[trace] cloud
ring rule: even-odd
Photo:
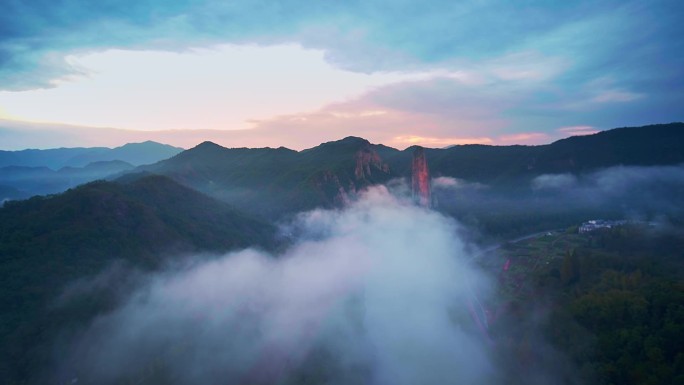
[[[456,179],[457,178],[445,177],[436,177],[438,178],[433,178],[431,182],[433,187],[436,188],[442,187],[449,188],[455,188],[461,185],[462,182]]]
[[[91,68],[73,59],[118,52],[138,58],[157,54],[171,59],[140,72],[124,71],[144,77],[160,77],[159,86],[124,90],[117,96],[126,100],[140,98],[140,107],[120,112],[107,103],[113,98],[93,94],[79,101],[68,100],[70,106],[90,106],[74,112],[81,119],[92,111],[98,122],[65,119],[66,110],[47,100],[38,109],[34,106],[40,98],[26,101],[26,111],[57,109],[55,122],[146,130],[144,119],[171,121],[180,129],[247,129],[234,125],[236,116],[265,131],[239,132],[206,131],[212,138],[224,137],[240,146],[284,145],[296,148],[315,146],[315,139],[329,140],[352,134],[402,147],[408,138],[426,138],[422,144],[490,140],[496,144],[509,144],[523,132],[537,137],[520,137],[521,143],[532,144],[562,137],[556,127],[587,126],[602,129],[683,120],[680,106],[684,96],[684,83],[679,75],[684,59],[682,40],[673,38],[684,33],[676,16],[682,9],[682,2],[664,1],[650,7],[639,1],[579,1],[523,7],[504,1],[448,2],[435,0],[419,6],[412,2],[348,2],[258,1],[247,4],[217,2],[209,0],[163,2],[156,0],[110,5],[94,5],[75,0],[64,2],[12,2],[0,16],[0,83],[5,89],[20,90],[56,86],[61,90],[87,75],[97,79]],[[316,53],[338,69],[379,76],[392,71],[391,85],[373,84],[376,90],[333,93],[312,103],[295,103],[303,93],[288,81],[235,86],[217,82],[202,87],[185,83],[166,70],[190,56],[228,45],[277,51],[282,46],[296,46]],[[317,88],[317,78],[290,72],[272,71],[285,80],[302,79],[302,86]],[[193,108],[161,108],[159,100],[187,101]],[[317,93],[345,87],[324,76]],[[271,66],[290,63],[286,53],[276,57],[261,60]],[[265,113],[255,94],[283,108]],[[232,93],[234,89],[248,90],[244,100]],[[164,90],[162,97],[147,97],[156,89]],[[8,101],[0,107],[15,115]],[[187,88],[186,92],[172,86],[177,82]],[[250,73],[249,67],[236,73]]]
[[[485,90],[456,78],[440,74],[435,77],[394,83],[379,87],[354,99],[329,105],[317,111],[281,116],[256,122],[255,128],[272,132],[314,132],[313,137],[325,135],[332,139],[352,135],[362,136],[374,142],[402,148],[414,145],[422,145],[428,147],[442,147],[458,144],[494,144],[498,142],[497,136],[502,134],[509,121],[501,116],[505,110],[516,103],[506,87],[492,84]],[[381,114],[368,115],[365,111],[382,111]]]
[[[667,223],[682,227],[684,214],[684,166],[653,166],[649,167],[635,166],[614,167],[580,174],[545,174],[531,178],[526,189],[522,180],[515,183],[508,181],[493,181],[485,186],[466,181],[445,179],[436,184],[433,179],[433,198],[437,203],[440,211],[450,214],[464,223],[470,239],[477,238],[483,243],[498,242],[537,232],[577,225],[584,221],[600,218],[607,219],[635,219]]]
[[[452,68],[494,57],[508,57],[509,64],[500,66],[499,76],[509,79],[544,79],[548,70],[557,66],[544,65],[520,52],[540,51],[565,62],[569,59],[596,75],[607,70],[629,76],[646,64],[672,70],[681,62],[678,39],[674,39],[682,29],[675,16],[682,6],[677,1],[663,1],[659,6],[646,6],[640,1],[611,1],[599,3],[581,0],[559,4],[551,3],[525,7],[502,1],[456,2],[435,0],[419,5],[409,1],[347,2],[312,3],[299,0],[275,1],[262,0],[245,3],[224,3],[208,0],[163,2],[159,0],[129,1],[93,5],[82,0],[72,0],[64,2],[12,2],[6,6],[0,20],[0,58],[3,62],[1,78],[3,86],[17,89],[48,85],[57,76],[71,73],[74,69],[60,59],[69,53],[119,48],[180,50],[222,43],[280,44],[297,41],[306,47],[324,50],[329,61],[343,68],[361,72],[409,70],[432,68]],[[622,66],[605,66],[619,62]],[[651,72],[653,80],[660,78]]]
[[[571,174],[546,174],[535,177],[531,183],[532,188],[536,190],[551,189],[560,189],[571,188],[575,186],[577,182],[577,178]]]
[[[515,140],[504,134],[498,141],[494,135],[509,123],[500,117],[508,109],[514,107],[520,94],[530,92],[529,87],[512,80],[501,80],[495,71],[512,59],[516,66],[531,54],[499,58],[483,68],[452,72],[446,71],[365,75],[336,70],[322,62],[318,51],[308,51],[296,46],[254,47],[225,46],[210,50],[196,50],[183,54],[176,53],[113,51],[73,58],[91,73],[89,78],[65,84],[55,89],[18,93],[0,92],[0,101],[16,120],[57,121],[82,126],[127,128],[162,131],[191,128],[197,134],[204,133],[210,137],[224,136],[240,146],[285,146],[304,148],[353,134],[398,147],[413,145],[438,146],[469,144],[509,143]],[[526,143],[540,143],[540,134],[534,138],[525,135],[521,140]],[[224,133],[208,131],[206,127],[231,130]],[[198,143],[173,143],[188,148]],[[531,55],[543,64],[540,55]],[[337,98],[345,101],[330,103]]]
[[[150,130],[189,129],[244,129],[250,127],[249,121],[300,111],[315,110],[335,101],[350,99],[380,85],[417,78],[420,74],[385,73],[372,75],[341,70],[325,62],[321,51],[304,49],[296,45],[281,45],[268,47],[223,45],[205,49],[196,49],[180,53],[173,52],[112,50],[68,57],[85,74],[52,89],[17,92],[0,92],[0,105],[14,120],[49,122],[85,126],[106,126],[124,129]]]
[[[609,91],[604,91],[599,94],[592,99],[593,101],[601,103],[626,102],[629,102],[640,98],[642,95],[635,93],[617,90],[607,90]]]
[[[398,136],[392,139],[392,143],[397,145],[400,147],[406,147],[414,145],[417,145],[429,147],[441,147],[468,144],[492,144],[493,140],[488,137],[467,137],[459,138],[449,137],[443,138],[429,137],[425,137],[413,135],[406,135],[402,136]]]
[[[6,89],[26,89],[52,86],[54,80],[74,73],[74,67],[63,59],[70,54],[98,51],[114,48],[145,49],[156,49],[172,51],[182,51],[192,47],[205,47],[224,42],[241,42],[248,38],[255,43],[261,40],[278,43],[276,37],[284,31],[293,31],[298,21],[305,17],[312,17],[318,13],[315,6],[302,7],[293,2],[280,7],[267,1],[254,2],[247,5],[222,5],[210,0],[193,2],[182,0],[169,2],[156,0],[126,1],[92,4],[79,0],[70,0],[58,4],[46,1],[30,2],[13,2],[6,7],[0,20],[3,27],[0,43],[0,57],[4,63],[0,76]]]
[[[545,133],[539,132],[526,132],[514,134],[501,136],[498,140],[503,143],[520,144],[545,144],[549,142],[549,135]]]
[[[6,86],[22,87],[34,85],[48,86],[55,75],[71,73],[73,69],[66,63],[50,57],[65,52],[98,50],[125,47],[179,50],[221,42],[274,44],[289,41],[299,41],[309,47],[326,49],[330,60],[344,67],[368,71],[397,67],[397,60],[407,66],[417,62],[420,56],[433,60],[443,54],[433,50],[435,44],[448,44],[456,48],[470,42],[469,47],[476,47],[472,38],[467,39],[455,33],[442,37],[436,34],[425,41],[429,45],[424,48],[416,44],[416,31],[422,31],[421,40],[437,28],[445,27],[450,14],[464,17],[486,10],[479,6],[439,4],[439,12],[431,7],[419,7],[406,3],[388,7],[383,2],[366,5],[351,3],[328,3],[316,5],[301,1],[286,1],[282,2],[258,1],[247,4],[223,4],[212,1],[175,1],[171,3],[152,0],[137,2],[123,1],[113,5],[84,5],[82,1],[72,0],[57,5],[49,2],[11,3],[3,14],[2,55],[5,59],[5,78],[13,82],[3,82]],[[15,72],[35,71],[50,66],[55,67],[44,80],[9,77]],[[423,16],[416,19],[416,13]]]
[[[680,218],[683,212],[684,203],[679,192],[684,188],[684,166],[616,166],[581,175],[563,174],[547,174],[538,176],[531,181],[531,188],[546,193],[549,198],[572,209],[598,208],[619,213],[625,217],[632,217],[652,219],[659,216],[666,216],[670,218]]]
[[[509,81],[530,81],[535,82],[552,80],[564,72],[571,67],[570,60],[559,56],[550,56],[534,51],[521,51],[519,52],[511,53],[495,59],[487,63],[488,70],[496,77],[502,80]]]
[[[431,182],[433,189],[454,190],[472,189],[475,190],[480,189],[487,188],[487,186],[483,184],[475,182],[471,182],[461,179],[451,177],[441,176],[440,177],[432,178]]]
[[[566,135],[576,136],[596,134],[600,131],[591,126],[571,126],[569,127],[564,127],[557,129],[557,131]]]
[[[660,185],[664,185],[672,187],[677,186],[684,185],[684,166],[680,165],[676,166],[655,166],[651,167],[643,166],[618,166],[605,169],[592,174],[588,178],[589,183],[607,194],[615,194],[620,195],[630,192],[635,192],[642,188],[648,188]],[[679,189],[675,189],[671,191],[674,193]]]
[[[438,214],[403,202],[391,196],[384,187],[368,190],[359,201],[340,211],[318,210],[301,215],[296,224],[296,243],[277,257],[255,250],[245,250],[208,261],[201,260],[187,268],[153,275],[122,307],[97,319],[79,338],[70,357],[62,361],[60,377],[67,380],[78,378],[79,382],[107,384],[127,380],[162,381],[172,377],[177,384],[218,383],[289,383],[301,375],[329,383],[420,384],[476,384],[496,382],[498,373],[489,352],[488,337],[475,326],[467,304],[487,296],[488,279],[469,264],[463,241],[456,236],[457,223]]]

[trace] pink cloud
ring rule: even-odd
[[[540,132],[525,132],[523,133],[519,133],[507,135],[500,136],[496,139],[497,144],[528,144],[526,145],[543,144],[548,143],[550,138],[548,134]]]
[[[558,132],[568,136],[574,136],[589,135],[594,134],[600,131],[594,127],[586,125],[581,125],[575,126],[564,127],[557,129]]]
[[[0,137],[4,149],[19,149],[29,147],[117,146],[129,142],[153,140],[185,148],[189,148],[207,140],[229,147],[286,147],[298,150],[313,147],[323,142],[339,139],[350,135],[363,137],[374,143],[381,143],[401,149],[414,145],[430,147],[442,147],[461,144],[494,144],[499,145],[522,144],[543,144],[562,137],[596,132],[591,126],[565,127],[550,133],[534,131],[510,133],[511,122],[505,113],[515,106],[515,99],[508,93],[491,86],[483,92],[448,77],[400,83],[382,87],[347,101],[328,105],[318,110],[249,121],[250,128],[234,130],[216,129],[143,131],[7,121],[0,121]]]
[[[488,137],[446,137],[442,138],[438,137],[426,137],[414,135],[406,135],[393,138],[392,142],[397,147],[407,147],[413,145],[418,145],[428,147],[442,147],[454,145],[475,144],[492,144],[493,140]]]
[[[430,147],[443,147],[466,144],[508,145],[515,144],[535,145],[548,143],[554,140],[570,136],[594,134],[598,130],[590,126],[574,126],[557,129],[555,135],[539,132],[527,132],[496,136],[496,130],[488,129],[485,124],[476,120],[446,121],[433,116],[391,110],[367,109],[351,109],[347,106],[336,107],[307,114],[290,115],[253,123],[255,128],[238,130],[183,130],[139,131],[108,128],[45,124],[0,120],[0,138],[3,144],[1,149],[14,150],[28,148],[42,148],[92,146],[116,147],[126,143],[152,140],[184,148],[189,148],[208,140],[226,147],[276,147],[283,146],[298,150],[313,147],[323,142],[340,139],[351,135],[363,137],[374,143],[380,143],[400,149],[415,145]]]

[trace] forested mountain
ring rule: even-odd
[[[273,227],[243,214],[224,204],[160,176],[148,176],[124,182],[96,181],[54,196],[32,198],[28,200],[7,202],[0,210],[0,325],[0,378],[31,378],[52,354],[46,347],[57,334],[89,319],[106,307],[109,296],[116,292],[116,287],[106,287],[75,308],[59,309],[53,304],[69,282],[98,274],[112,264],[122,264],[136,270],[155,269],[171,261],[174,256],[196,252],[223,252],[252,245],[270,246],[273,241]]]
[[[0,211],[0,334],[0,378],[21,383],[43,383],[51,369],[50,363],[66,349],[74,333],[86,327],[96,315],[116,307],[122,291],[134,287],[135,271],[155,271],[178,257],[207,252],[218,253],[254,245],[269,248],[276,244],[275,223],[290,214],[318,207],[339,207],[366,186],[389,183],[394,178],[410,179],[414,147],[401,151],[353,136],[297,152],[286,148],[230,149],[206,142],[163,161],[129,170],[129,165],[119,162],[98,163],[84,168],[47,169],[5,168],[5,172],[32,173],[24,182],[29,186],[49,186],[51,174],[78,175],[88,170],[129,171],[113,181],[95,181],[56,195],[35,197],[22,201],[6,201]],[[472,233],[474,242],[510,239],[532,232],[568,226],[593,217],[612,218],[632,217],[657,220],[668,225],[681,225],[684,214],[684,124],[677,124],[617,129],[588,136],[570,138],[542,146],[458,146],[446,149],[425,149],[424,153],[432,180],[433,208],[460,220]],[[576,315],[591,331],[595,320],[579,310]],[[603,266],[582,276],[599,280]],[[0,187],[0,191],[10,196],[21,192],[10,187]],[[608,374],[611,366],[602,366],[591,370]],[[573,347],[560,340],[558,344],[574,354]],[[613,348],[604,344],[598,346],[613,355]],[[601,355],[600,360],[610,365],[612,358]],[[63,295],[71,295],[69,301],[60,302]],[[575,302],[553,299],[559,304]]]
[[[490,328],[493,335],[503,337],[505,357],[514,357],[521,370],[513,370],[506,383],[529,384],[529,374],[537,368],[549,365],[555,351],[536,343],[533,338],[540,333],[572,362],[565,381],[560,379],[563,375],[563,365],[553,366],[552,383],[605,384],[680,384],[684,379],[684,280],[681,275],[684,270],[684,233],[672,228],[630,224],[580,233],[573,231],[556,232],[505,245],[503,252],[491,254],[479,260],[497,276],[499,294],[493,307]],[[546,320],[542,324],[529,320],[535,317]]]
[[[542,174],[583,173],[618,165],[646,166],[679,164],[684,162],[684,122],[638,127],[628,127],[609,130],[590,135],[566,138],[547,145],[529,146],[516,145],[512,146],[460,145],[444,149],[425,149],[433,175],[444,175],[473,181],[493,183],[534,177]],[[386,150],[383,157],[399,175],[408,175],[412,148],[399,152]]]
[[[374,146],[364,139],[349,137],[342,140],[322,144],[314,148],[299,152],[284,148],[266,148],[252,149],[242,148],[228,149],[210,142],[206,142],[162,162],[138,169],[169,176],[179,182],[197,189],[246,210],[269,216],[305,210],[322,205],[328,207],[343,201],[356,190],[372,184],[384,182],[395,176],[378,155]]]
[[[401,151],[382,145],[375,145],[362,138],[350,137],[338,141],[325,143],[313,148],[298,152],[284,148],[225,148],[210,142],[206,142],[164,161],[140,169],[169,176],[175,180],[244,209],[264,215],[280,215],[320,206],[333,206],[367,185],[385,182],[395,177],[410,177],[413,146]],[[620,128],[589,135],[564,139],[547,145],[531,146],[505,146],[463,145],[442,149],[424,149],[432,177],[445,176],[501,187],[529,189],[531,179],[544,174],[583,174],[613,166],[641,166],[672,165],[684,163],[684,122],[652,126]]]

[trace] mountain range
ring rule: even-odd
[[[59,293],[72,281],[95,279],[99,273],[111,266],[126,266],[126,274],[115,279],[128,280],[132,271],[150,271],[169,264],[175,257],[200,252],[220,253],[249,246],[272,247],[275,231],[272,225],[252,218],[226,205],[162,176],[148,176],[124,182],[95,181],[61,194],[47,197],[38,196],[27,200],[7,202],[0,211],[0,320],[0,378],[36,378],[33,368],[46,366],[52,353],[44,343],[57,334],[71,328],[105,309],[119,292],[116,283],[90,287],[80,303],[81,310],[76,312],[59,307],[56,302]],[[31,353],[26,354],[25,346],[33,346]]]
[[[399,150],[356,137],[348,137],[341,140],[325,143],[311,149],[296,151],[285,148],[226,148],[210,142],[205,142],[187,151],[153,142],[135,143],[115,148],[81,148],[42,150],[0,151],[0,199],[18,199],[40,194],[53,194],[92,180],[115,177],[130,172],[144,172],[165,175],[180,183],[257,214],[274,217],[323,205],[329,207],[343,202],[368,185],[384,183],[393,178],[410,177],[412,155],[415,147]],[[684,163],[684,123],[618,128],[591,135],[572,137],[546,145],[520,146],[458,145],[443,149],[425,149],[432,177],[446,176],[473,182],[502,186],[517,186],[540,175],[569,173],[577,175],[617,165],[650,166]]]
[[[407,178],[411,176],[411,162],[415,146],[402,151],[355,137],[348,137],[341,140],[322,144],[316,147],[298,152],[284,148],[226,148],[210,142],[206,142],[170,158],[151,165],[141,166],[135,170],[165,175],[185,185],[199,190],[242,209],[256,214],[274,217],[320,206],[332,207],[344,201],[368,185],[386,182],[394,178]],[[613,166],[652,166],[684,163],[684,122],[651,126],[619,128],[590,135],[567,138],[547,145],[533,146],[519,146],[458,145],[445,149],[424,149],[432,177],[444,176],[488,185],[514,187],[527,186],[533,178],[546,174],[583,174]]]
[[[280,248],[277,224],[296,213],[318,207],[338,208],[368,186],[385,184],[395,189],[410,183],[415,146],[401,151],[354,136],[301,151],[279,148],[226,148],[207,141],[187,151],[149,143],[127,148],[163,148],[171,156],[163,160],[160,153],[144,159],[140,154],[124,159],[96,158],[100,150],[79,149],[67,157],[68,149],[48,150],[40,165],[37,157],[1,169],[0,178],[28,190],[51,189],[55,194],[5,202],[0,211],[0,365],[0,377],[27,383],[45,383],[35,368],[47,368],[55,353],[52,343],[77,329],[117,304],[119,284],[135,276],[136,271],[154,271],[188,254],[207,253],[214,255],[250,246],[265,248]],[[680,224],[684,205],[684,179],[680,165],[684,162],[684,123],[620,128],[586,136],[569,138],[541,146],[497,146],[467,145],[419,151],[426,161],[422,171],[431,173],[436,209],[456,218],[486,239],[502,240],[536,231],[563,227],[596,217],[620,217],[637,212]],[[625,193],[604,194],[593,184],[617,175]],[[79,283],[79,298],[67,307],[60,307],[59,297],[74,290],[73,282]],[[0,187],[5,196],[21,195],[20,189],[12,185]],[[554,189],[539,189],[538,183],[553,180]],[[625,178],[636,179],[638,184],[624,184]],[[61,178],[71,178],[71,183],[61,184]],[[106,177],[76,187],[72,185]],[[157,163],[139,165],[143,160]]]
[[[152,163],[165,159],[182,151],[183,149],[149,141],[141,143],[132,143],[112,149],[103,147],[89,148],[65,148],[42,150],[0,151],[0,201],[27,198],[31,196],[58,193],[81,184],[133,169],[136,166]]]
[[[33,167],[45,167],[55,170],[65,167],[83,167],[93,162],[98,162],[118,160],[126,162],[135,166],[152,163],[170,157],[182,151],[184,149],[150,141],[139,143],[131,143],[115,148],[98,147],[82,148],[30,149],[15,151],[0,151],[0,167],[12,166]]]

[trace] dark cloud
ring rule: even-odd
[[[577,178],[571,174],[545,174],[534,178],[532,182],[532,188],[536,190],[553,189],[561,189],[574,188],[577,182]]]
[[[536,1],[519,2],[489,1],[468,2],[434,1],[417,3],[413,1],[344,2],[274,1],[227,2],[217,1],[163,1],[159,0],[90,2],[81,0],[49,1],[30,1],[9,0],[3,3],[3,11],[0,17],[0,78],[5,89],[23,89],[49,86],[51,80],[74,71],[62,59],[66,54],[114,47],[136,49],[158,48],[176,50],[225,42],[268,44],[299,41],[303,46],[324,49],[329,60],[345,68],[362,71],[425,69],[435,67],[461,67],[520,51],[537,51],[550,56],[561,55],[571,59],[575,68],[565,75],[565,93],[599,76],[611,75],[618,83],[634,92],[660,93],[667,87],[666,80],[675,78],[682,63],[682,26],[677,19],[683,8],[678,1],[638,2],[609,1],[605,2],[583,1],[558,2]]]
[[[42,1],[32,2],[10,1],[0,17],[0,25],[4,26],[0,40],[0,58],[4,61],[0,74],[5,89],[27,89],[39,87],[49,87],[56,78],[74,73],[75,69],[63,60],[65,55],[87,51],[103,50],[108,48],[182,50],[191,47],[204,46],[226,41],[231,42],[242,42],[277,41],[285,30],[292,32],[297,21],[306,16],[309,11],[314,12],[315,8],[306,9],[282,5],[276,2],[258,1],[249,4],[206,1],[164,1],[158,0],[93,2],[78,0]]]

